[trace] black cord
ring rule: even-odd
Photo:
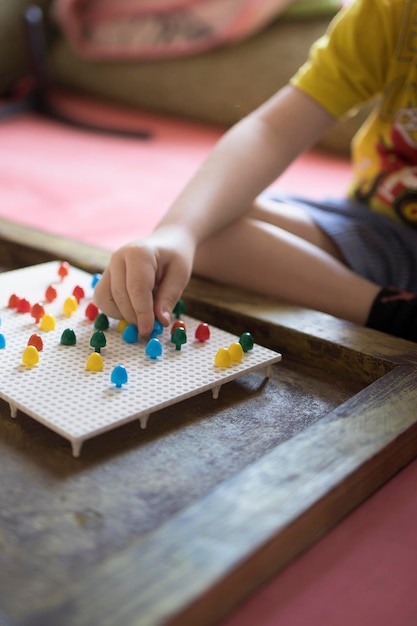
[[[26,95],[21,100],[3,105],[0,109],[0,121],[23,112],[32,111],[57,121],[76,128],[82,130],[115,136],[145,140],[152,138],[152,132],[144,129],[134,131],[95,125],[81,120],[63,113],[48,101],[48,91],[51,86],[51,76],[48,62],[47,45],[44,24],[44,17],[42,9],[36,5],[30,5],[24,10],[23,17],[25,37],[31,63],[31,70],[33,78],[33,84]]]

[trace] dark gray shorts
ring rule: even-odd
[[[294,204],[305,210],[319,227],[330,237],[340,250],[350,268],[381,286],[389,285],[415,292],[417,292],[417,229],[398,223],[387,217],[370,210],[367,206],[349,199],[329,199],[318,202],[287,194],[274,191],[266,193],[267,197],[279,203]]]

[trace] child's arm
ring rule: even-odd
[[[109,264],[96,288],[95,300],[100,309],[113,317],[122,317],[138,326],[140,335],[149,335],[153,327],[154,315],[165,325],[169,323],[169,315],[190,278],[195,251],[199,244],[247,212],[260,192],[278,177],[300,153],[311,146],[334,123],[334,118],[315,101],[294,87],[289,86],[284,88],[258,109],[236,125],[225,134],[150,236],[121,248],[113,254]]]

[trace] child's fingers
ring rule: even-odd
[[[118,319],[122,317],[122,315],[118,307],[111,294],[110,279],[110,273],[108,267],[104,272],[100,280],[97,284],[94,291],[94,301],[98,308],[110,317]]]
[[[155,282],[155,264],[151,254],[143,253],[138,247],[131,246],[118,251],[113,255],[110,264],[103,274],[102,278],[96,287],[95,298],[96,305],[111,317],[122,318],[130,323],[138,326],[139,333],[146,336],[152,332],[154,321],[152,292]]]
[[[155,284],[155,278],[156,270],[154,264],[150,260],[140,262],[138,266],[135,262],[126,264],[126,292],[128,299],[125,304],[127,310],[133,317],[138,328],[139,334],[143,336],[149,336],[154,328],[153,296],[153,292]]]
[[[156,316],[160,321],[166,325],[170,323],[170,314],[181,297],[189,279],[189,272],[184,268],[180,268],[173,263],[168,269],[163,279],[158,288],[155,298],[154,307]]]

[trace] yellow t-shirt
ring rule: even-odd
[[[380,212],[417,227],[417,0],[356,0],[353,4],[340,12],[331,24],[326,34],[312,48],[309,60],[292,79],[292,84],[311,96],[336,117],[340,117],[359,104],[379,96],[373,112],[354,138],[352,144],[354,176],[350,195]]]

